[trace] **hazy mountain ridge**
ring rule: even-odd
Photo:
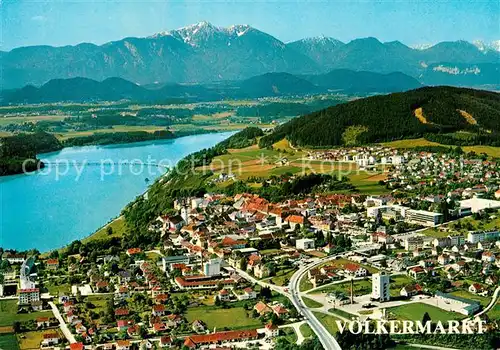
[[[419,82],[415,79],[402,73],[393,73],[386,75],[369,72],[358,72],[346,70],[335,70],[328,73],[319,75],[294,75],[287,73],[268,73],[240,81],[234,81],[220,82],[216,84],[153,84],[141,86],[121,78],[108,78],[100,82],[92,79],[80,77],[67,79],[54,79],[39,87],[28,85],[20,89],[4,90],[0,95],[1,104],[35,103],[68,101],[76,102],[129,100],[138,102],[151,101],[159,102],[171,99],[181,99],[193,101],[219,100],[225,98],[254,98],[270,96],[283,96],[325,93],[332,90],[348,93],[378,93],[403,91],[420,86]]]
[[[236,25],[225,28],[216,27],[205,21],[197,24],[143,38],[126,38],[99,46],[86,43],[62,47],[40,46],[23,47],[0,53],[0,57],[3,73],[0,82],[4,88],[22,87],[28,84],[39,86],[52,79],[63,78],[84,77],[101,81],[110,77],[118,77],[142,84],[173,82],[192,82],[201,83],[228,80],[241,80],[265,73],[284,72],[295,74],[315,74],[327,72],[333,69],[348,69],[383,73],[400,72],[417,77],[425,71],[427,66],[444,62],[475,64],[492,63],[497,65],[500,61],[500,52],[463,41],[440,43],[425,49],[413,49],[397,41],[384,43],[374,38],[357,39],[344,43],[332,38],[324,37],[304,39],[286,44],[272,36],[247,25]]]

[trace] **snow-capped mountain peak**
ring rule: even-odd
[[[495,40],[489,43],[485,43],[484,41],[480,40],[476,40],[472,42],[479,50],[486,53],[486,52],[493,51],[500,52],[500,40]]]
[[[231,40],[242,36],[252,30],[252,27],[248,25],[233,25],[225,28],[223,27],[218,27],[206,21],[203,21],[198,23],[190,25],[174,30],[161,32],[154,35],[151,37],[168,36],[172,36],[192,46],[200,46],[205,41],[209,39],[218,39],[227,41],[229,46]]]
[[[435,45],[427,43],[425,44],[417,44],[410,47],[416,50],[424,50],[428,49],[433,46]]]

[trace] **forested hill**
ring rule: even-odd
[[[479,135],[485,135],[489,139],[500,137],[500,94],[486,91],[442,86],[440,87],[426,87],[400,93],[365,98],[338,105],[294,119],[287,123],[277,127],[271,134],[260,139],[260,146],[265,147],[286,137],[293,144],[299,146],[316,146],[320,147],[342,145],[351,145],[380,142],[398,139],[420,137],[426,134],[434,134],[447,133],[464,130]]]

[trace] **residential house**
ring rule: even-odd
[[[206,328],[206,326],[204,322],[200,320],[195,320],[194,322],[193,320],[192,327],[193,331],[200,333],[205,332]]]
[[[53,332],[49,333],[44,333],[43,335],[43,339],[41,343],[41,346],[46,347],[53,346],[59,344],[60,338],[59,334],[56,332]]]
[[[418,284],[409,284],[405,286],[400,290],[400,295],[404,297],[411,297],[421,292],[422,290],[421,286]]]
[[[483,288],[480,284],[476,283],[472,283],[469,287],[469,292],[476,294],[483,292]]]
[[[130,350],[131,348],[131,344],[130,340],[117,340],[116,343],[116,350]]]
[[[155,316],[160,316],[160,317],[165,315],[166,310],[165,305],[161,304],[154,304],[152,308],[152,315]]]
[[[278,336],[279,334],[279,330],[278,326],[277,326],[270,321],[270,322],[267,323],[265,327],[265,333],[267,337],[274,338]]]
[[[348,275],[356,277],[360,277],[367,276],[368,272],[367,270],[359,265],[352,263],[346,263],[344,267],[344,273]]]
[[[59,260],[57,259],[48,259],[46,262],[46,269],[49,270],[53,271],[58,269],[59,267]]]
[[[408,273],[409,276],[415,279],[417,279],[420,275],[424,275],[426,273],[424,268],[420,266],[415,266],[417,267],[410,268],[407,273]]]
[[[270,308],[264,303],[260,301],[254,306],[254,310],[256,310],[259,315],[262,316],[269,313],[273,312],[274,311]]]

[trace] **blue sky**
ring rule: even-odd
[[[447,1],[429,0],[397,1],[260,1],[216,1],[197,0],[179,1],[144,0],[140,1],[80,0],[34,0],[0,0],[1,19],[0,50],[9,50],[16,47],[41,44],[58,46],[89,42],[99,44],[129,36],[147,36],[160,31],[173,29],[205,20],[219,26],[227,26],[233,24],[249,24],[286,42],[308,37],[323,35],[347,41],[357,38],[372,36],[382,41],[398,40],[408,45],[423,44],[463,39],[469,41],[480,39],[488,42],[500,39],[500,0],[453,0]]]

